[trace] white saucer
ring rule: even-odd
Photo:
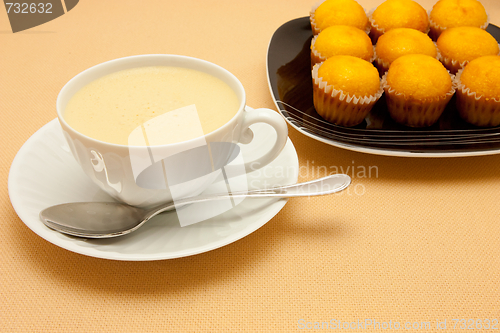
[[[287,199],[247,199],[234,208],[218,216],[200,223],[181,228],[175,212],[160,215],[132,234],[116,238],[97,240],[87,240],[66,236],[47,228],[39,219],[38,213],[46,207],[61,203],[83,201],[114,201],[90,181],[73,158],[63,137],[58,120],[54,119],[39,130],[21,147],[14,160],[10,170],[8,184],[10,199],[15,210],[23,222],[33,231],[41,237],[58,246],[77,253],[105,259],[142,261],[168,259],[189,256],[213,250],[243,238],[261,227],[277,214],[286,205]],[[280,155],[269,165],[248,175],[249,189],[267,186],[297,183],[298,176],[298,157],[290,139]],[[264,124],[256,124],[251,127],[255,134],[253,143],[240,146],[244,157],[249,160],[259,156],[259,152],[266,151],[275,141],[276,135],[272,128]]]

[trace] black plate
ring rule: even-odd
[[[470,125],[459,117],[455,105],[455,98],[452,99],[436,124],[430,127],[419,129],[410,128],[396,123],[390,118],[383,96],[376,104],[369,114],[361,124],[350,128],[338,126],[327,122],[317,114],[313,106],[310,61],[310,44],[313,37],[308,17],[303,17],[288,22],[277,29],[270,41],[267,58],[268,79],[271,91],[279,110],[289,123],[304,134],[332,145],[358,151],[380,154],[406,156],[414,155],[427,156],[482,155],[500,153],[500,127],[488,128],[481,128]],[[486,30],[500,42],[500,28],[490,24]]]

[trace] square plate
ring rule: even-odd
[[[308,17],[303,17],[288,22],[277,29],[270,40],[267,56],[268,83],[277,108],[290,124],[302,133],[317,140],[331,145],[356,151],[381,155],[427,157],[442,157],[488,155],[500,153],[500,127],[488,128],[481,128],[468,124],[458,116],[455,105],[455,96],[450,102],[437,123],[430,127],[419,129],[406,127],[398,124],[390,118],[384,98],[381,98],[361,124],[350,128],[335,125],[325,121],[316,112],[313,105],[310,59],[310,44],[313,36]],[[486,30],[500,42],[500,28],[490,24]]]

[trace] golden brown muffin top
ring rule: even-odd
[[[318,70],[318,77],[322,78],[328,85],[332,85],[335,89],[343,91],[346,94],[353,95],[357,97],[372,96],[376,94],[380,88],[380,81],[377,69],[369,62],[357,57],[342,55],[331,57],[321,64]]]
[[[349,55],[361,58],[365,60],[370,61],[373,56],[373,48],[369,36],[363,31],[355,27],[342,25],[338,25],[334,26],[331,26],[320,32],[315,41],[313,47],[323,58],[329,58],[336,55]]]
[[[376,49],[377,57],[389,64],[401,56],[409,54],[425,54],[435,58],[437,55],[437,49],[435,45],[432,41],[429,36],[418,30],[406,28],[396,28],[387,32],[378,39]]]
[[[365,30],[368,24],[368,19],[364,10],[363,7],[353,0],[326,0],[315,10],[314,15],[316,24],[320,31],[334,25],[347,25],[356,27],[362,30]]]
[[[487,14],[482,4],[476,0],[439,0],[433,7],[430,14],[430,19],[435,23],[443,28],[450,28],[464,26],[480,27],[487,22]]]
[[[500,101],[500,56],[483,56],[485,57],[480,57],[473,60],[466,65],[460,77],[461,83],[479,96],[484,96],[488,99],[494,98]]]
[[[388,70],[386,79],[388,86],[395,90],[396,92],[404,94],[408,98],[413,98],[417,100],[434,99],[446,95],[452,88],[452,80],[446,68],[436,59],[428,55],[414,54],[399,57],[393,62]]]
[[[437,40],[437,45],[443,57],[446,57],[457,61],[461,63],[466,61],[470,61],[479,57],[489,55],[498,55],[499,51],[498,43],[494,37],[486,31],[476,27],[458,27],[446,29]]]
[[[384,29],[386,32],[392,29],[402,27],[415,29],[423,32],[427,32],[429,26],[429,22],[427,13],[423,7],[414,1],[410,0],[387,0],[376,8],[371,17],[376,25],[378,25],[379,29]]]

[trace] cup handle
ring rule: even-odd
[[[288,130],[286,122],[280,114],[270,109],[260,108],[249,112],[245,112],[245,117],[242,126],[242,134],[239,142],[246,144],[251,142],[253,138],[253,134],[249,128],[252,124],[259,123],[265,123],[271,125],[277,133],[277,139],[273,147],[261,157],[255,160],[247,162],[244,165],[247,173],[254,171],[263,167],[273,161],[280,153],[286,144],[288,136]]]

